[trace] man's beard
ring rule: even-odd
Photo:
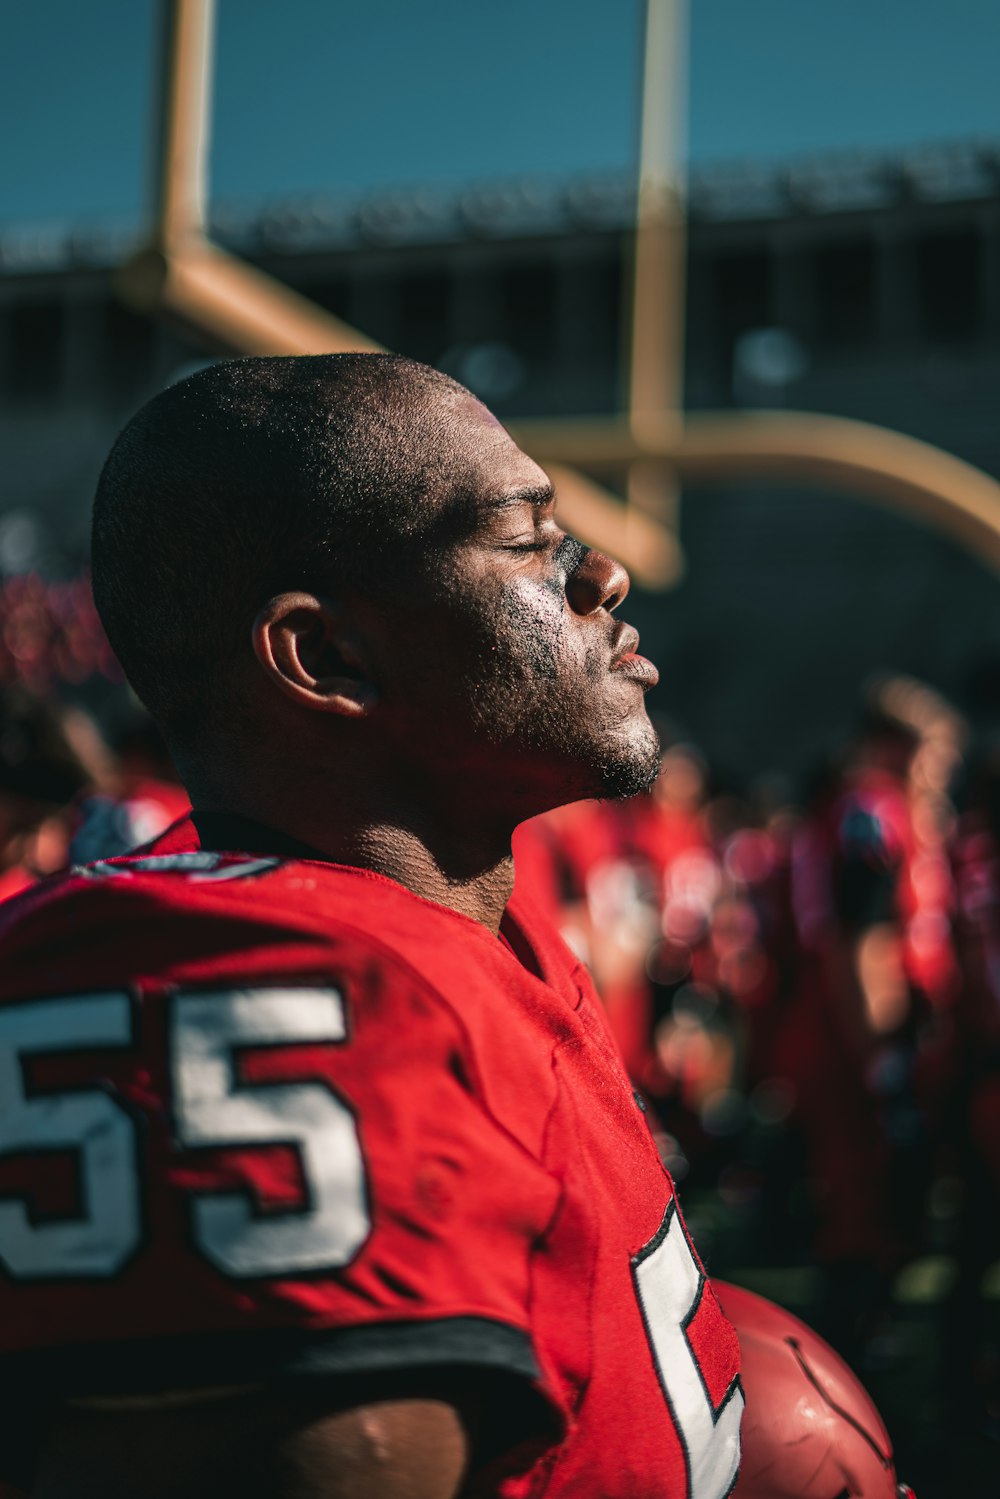
[[[488,742],[520,750],[527,761],[546,762],[551,771],[565,770],[565,793],[549,805],[591,798],[624,799],[651,790],[659,774],[661,750],[656,731],[640,706],[628,719],[617,717],[609,702],[602,701],[602,686],[609,669],[605,653],[596,646],[581,667],[578,695],[561,681],[560,658],[561,609],[524,611],[517,599],[506,597],[478,643],[478,669],[469,699],[476,728]]]
[[[651,792],[658,778],[660,767],[661,746],[656,732],[650,723],[649,733],[641,742],[631,747],[631,753],[609,756],[597,766],[601,789],[593,794],[600,797],[615,800],[622,800]]]
[[[584,712],[577,717],[566,711],[571,705],[543,689],[549,684],[541,683],[542,691],[524,692],[512,684],[506,687],[494,679],[473,695],[473,711],[481,733],[495,745],[519,751],[527,761],[544,762],[556,773],[548,779],[556,785],[557,795],[549,804],[553,805],[592,798],[620,800],[651,791],[659,775],[661,747],[652,723],[641,710],[615,730],[601,733]],[[564,794],[559,794],[558,783],[562,778]]]

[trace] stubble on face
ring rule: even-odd
[[[476,730],[495,746],[508,745],[527,758],[540,758],[564,768],[567,801],[589,797],[626,798],[650,790],[659,772],[659,740],[631,684],[617,684],[619,691],[609,693],[609,643],[595,630],[589,639],[574,640],[565,602],[565,583],[563,579],[540,585],[523,580],[504,585],[483,615],[470,684],[470,707]],[[567,555],[576,567],[588,549],[568,537]]]

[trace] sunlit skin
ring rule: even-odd
[[[644,708],[644,693],[658,678],[654,667],[637,652],[638,635],[613,614],[629,591],[622,566],[567,536],[558,524],[554,494],[544,472],[516,446],[499,422],[467,392],[437,391],[410,420],[420,426],[443,482],[425,499],[416,537],[387,548],[384,577],[338,599],[298,592],[277,595],[259,611],[237,670],[243,722],[240,741],[223,765],[183,767],[194,804],[262,819],[340,862],[374,869],[497,930],[512,887],[511,834],[521,820],[563,803],[594,795],[627,795],[649,787],[658,769],[658,744]]]

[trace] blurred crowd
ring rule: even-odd
[[[137,704],[119,704],[110,729],[99,727],[96,717],[79,706],[66,706],[57,699],[15,683],[0,686],[0,901],[10,898],[42,878],[69,866],[123,854],[156,836],[185,812],[189,804],[158,733]]]
[[[884,677],[866,686],[853,733],[796,805],[771,781],[753,797],[716,785],[704,755],[665,726],[660,776],[651,794],[625,803],[577,803],[523,825],[515,841],[518,886],[548,910],[594,975],[637,1093],[644,1103],[683,1198],[717,1204],[716,1222],[697,1226],[718,1274],[735,1265],[816,1266],[821,1290],[812,1319],[857,1365],[879,1329],[895,1278],[923,1255],[945,1255],[957,1267],[944,1313],[942,1371],[966,1370],[980,1410],[992,1409],[1000,1384],[981,1299],[984,1277],[1000,1253],[996,1229],[1000,1204],[1000,747],[971,748],[961,717],[936,693],[909,678]],[[0,900],[67,865],[118,855],[155,836],[188,806],[163,745],[134,703],[103,720],[63,703],[39,681],[0,682]]]
[[[858,1366],[887,1326],[892,1288],[905,1267],[932,1256],[951,1265],[950,1291],[942,1300],[941,1395],[998,1420],[997,1356],[981,1301],[985,1276],[1000,1252],[1000,748],[972,749],[962,718],[940,695],[912,679],[886,676],[866,685],[853,733],[822,768],[798,804],[775,794],[776,779],[750,798],[717,786],[700,750],[664,729],[660,779],[651,795],[628,803],[578,803],[522,826],[516,839],[518,881],[551,910],[569,942],[591,967],[637,1091],[646,1102],[683,1199],[715,1203],[709,1222],[697,1224],[717,1274],[736,1266],[814,1265],[819,1285],[811,1319]]]

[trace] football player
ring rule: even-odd
[[[559,529],[550,482],[481,404],[447,377],[393,356],[343,355],[218,363],[159,395],[126,427],[107,461],[96,496],[93,561],[95,594],[111,643],[174,753],[195,811],[144,854],[89,865],[13,901],[0,926],[0,1478],[31,1484],[39,1499],[447,1499],[460,1493],[508,1499],[724,1499],[737,1480],[741,1407],[737,1340],[707,1281],[585,972],[529,901],[512,900],[511,830],[524,819],[580,797],[625,797],[652,784],[659,754],[643,701],[657,674],[615,612],[629,587],[622,567]]]

